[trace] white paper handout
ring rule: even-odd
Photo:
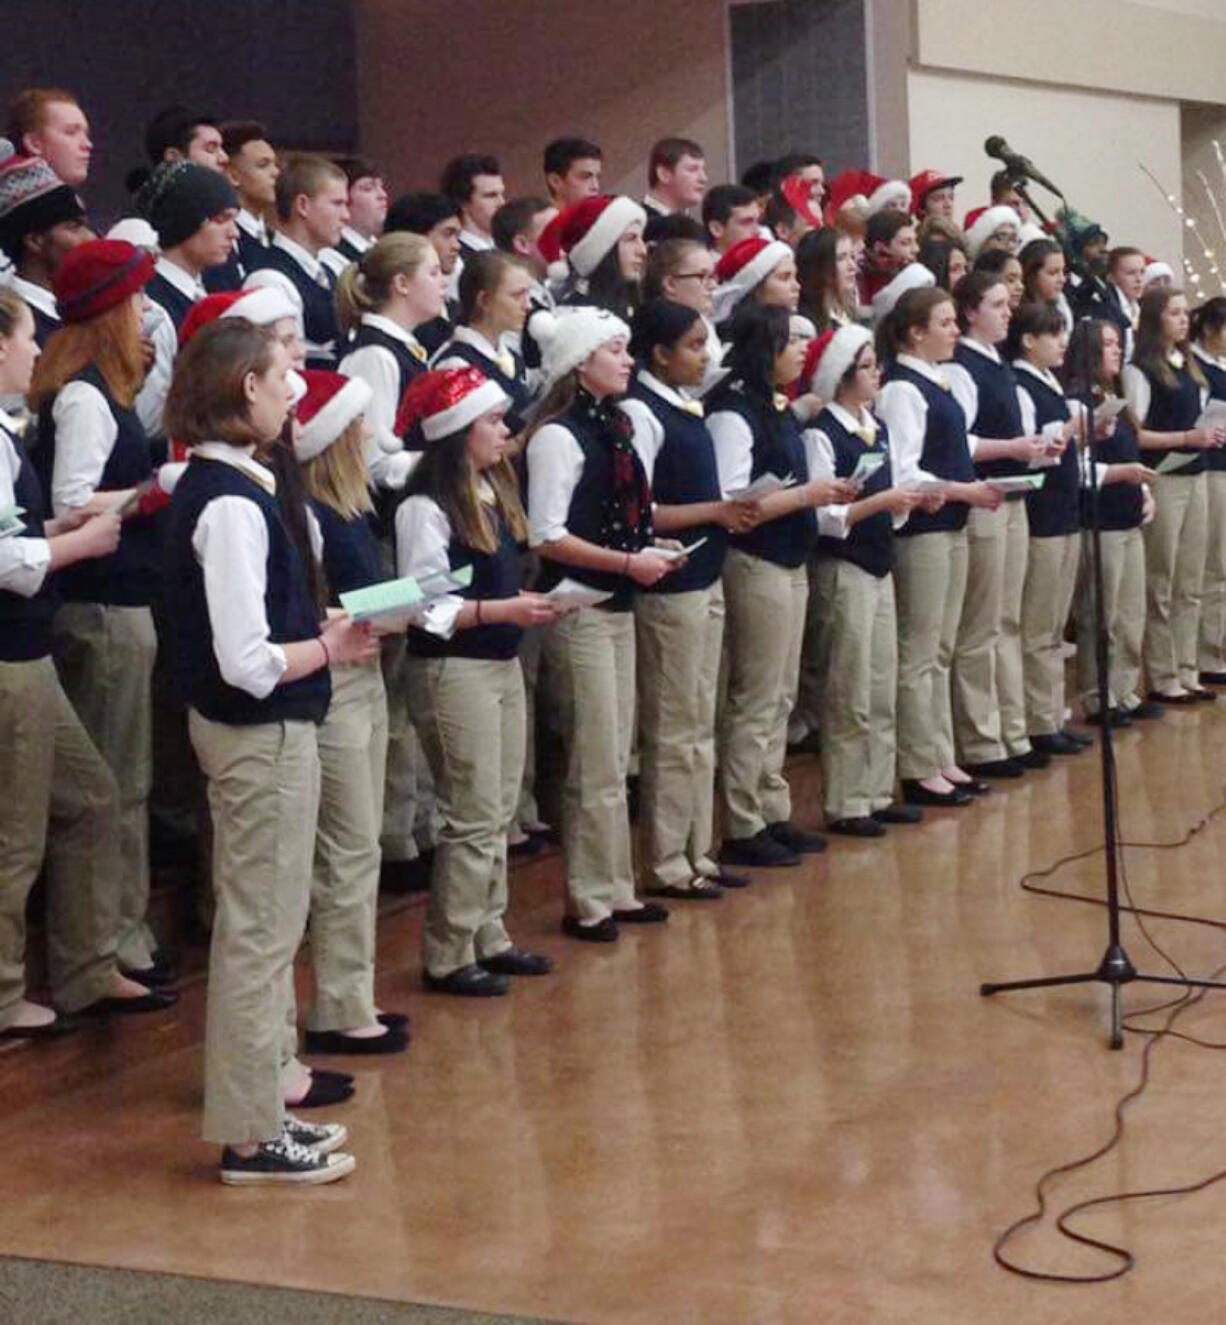
[[[987,483],[994,489],[1003,493],[1023,492],[1042,488],[1048,475],[1044,474],[1036,474],[995,476],[986,479]]]
[[[885,463],[886,457],[883,452],[867,451],[862,453],[850,477],[852,482],[864,483],[868,481]]]
[[[607,600],[612,597],[611,593],[581,583],[571,578],[564,578],[545,595],[555,606],[564,610],[568,609],[594,606]]]
[[[773,493],[794,485],[795,481],[794,476],[789,474],[781,478],[770,472],[761,475],[745,488],[727,494],[730,500],[740,502],[757,501]]]
[[[1196,422],[1195,427],[1199,429],[1226,428],[1226,400],[1214,399],[1209,401],[1205,408]]]
[[[1101,430],[1120,415],[1126,407],[1126,402],[1122,397],[1108,396],[1094,408],[1094,420],[1096,428]]]
[[[708,541],[705,536],[692,543],[679,549],[664,548],[656,546],[649,549],[656,554],[669,560],[676,560],[687,557],[700,548]]]
[[[1158,474],[1168,474],[1180,471],[1187,466],[1196,462],[1200,455],[1200,450],[1192,453],[1173,451],[1167,454],[1154,468]]]

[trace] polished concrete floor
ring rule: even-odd
[[[1112,1103],[1137,1078],[1140,1040],[1113,1054],[1104,1049],[1106,991],[1090,986],[982,1001],[978,982],[1093,967],[1104,946],[1104,919],[1095,907],[1023,896],[1017,876],[1096,842],[1101,828],[1096,751],[999,789],[973,810],[930,812],[928,822],[875,843],[835,842],[827,855],[712,904],[677,904],[667,927],[631,932],[608,951],[574,944],[559,935],[561,864],[555,856],[518,873],[512,890],[515,937],[557,957],[555,977],[520,984],[509,999],[468,1003],[422,993],[417,969],[421,906],[399,903],[382,923],[380,999],[414,1015],[414,1043],[408,1055],[358,1066],[359,1095],[334,1115],[350,1125],[359,1172],[335,1187],[297,1192],[226,1190],[213,1180],[214,1152],[197,1141],[203,990],[194,986],[171,1017],[94,1030],[55,1045],[0,1052],[0,1139],[5,1157],[0,1252],[583,1322],[847,1323],[1209,1322],[1222,1319],[1220,1262],[1226,1188],[1087,1215],[1081,1227],[1134,1248],[1138,1270],[1111,1286],[1070,1288],[1022,1282],[993,1265],[992,1237],[1028,1208],[1039,1171],[1096,1146],[1110,1134]],[[1154,1079],[1118,1152],[1057,1190],[1062,1198],[1192,1180],[1226,1165],[1226,1055],[1167,1041],[1154,1054]],[[1123,821],[1130,841],[1173,840],[1226,797],[1226,700],[1121,734],[1118,743]],[[1129,851],[1128,878],[1141,904],[1226,918],[1225,814],[1180,851]],[[1189,971],[1207,972],[1226,961],[1226,933],[1164,920],[1152,931]],[[1016,1248],[1041,1269],[1100,1268],[1101,1262],[1040,1230]],[[1181,1024],[1212,1040],[1226,1040],[1226,1003],[1212,995]],[[817,820],[817,761],[793,765],[799,819]],[[1063,869],[1056,882],[1085,892],[1101,889],[1101,857]],[[1124,938],[1139,967],[1165,969],[1130,922]],[[1129,1005],[1158,1001],[1151,989],[1132,987]]]

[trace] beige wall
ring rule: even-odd
[[[719,0],[536,0],[516,5],[474,0],[357,0],[359,119],[362,148],[381,162],[395,189],[434,186],[443,161],[460,151],[487,150],[500,156],[511,192],[544,192],[539,160],[545,142],[563,133],[594,137],[604,149],[606,188],[640,194],[645,186],[646,157],[652,141],[668,132],[693,137],[704,144],[713,180],[726,178],[729,158],[725,5]]]

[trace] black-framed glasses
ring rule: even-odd
[[[705,285],[718,286],[718,279],[714,272],[675,273],[673,279],[678,280],[695,279],[700,281]]]

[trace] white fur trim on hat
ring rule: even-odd
[[[630,329],[624,321],[612,313],[594,306],[563,306],[552,312],[541,310],[530,317],[530,331],[541,350],[541,369],[546,389],[583,363],[601,346],[619,338],[630,340]]]
[[[341,437],[346,429],[368,406],[373,396],[372,387],[363,379],[355,377],[349,379],[305,425],[295,443],[295,456],[302,463],[318,456]]]
[[[1022,223],[1016,211],[1007,205],[998,205],[987,208],[964,234],[969,256],[973,261],[989,237],[999,229],[1010,224],[1021,237]]]
[[[1031,242],[1042,239],[1052,239],[1041,227],[1030,221],[1022,222],[1019,231],[1019,250]]]
[[[718,324],[727,320],[740,302],[768,277],[773,270],[786,258],[795,256],[789,245],[776,239],[771,241],[753,258],[742,266],[729,281],[718,287],[714,292],[713,303],[714,320]]]
[[[510,403],[509,397],[497,383],[487,378],[480,386],[469,392],[458,402],[440,413],[423,418],[420,429],[426,441],[435,441],[459,432],[489,412],[504,407]]]
[[[872,343],[872,333],[866,328],[854,322],[839,328],[821,356],[811,382],[811,390],[824,402],[828,403],[834,400],[838,386],[864,347]]]
[[[803,314],[793,313],[790,316],[790,336],[803,339],[807,342],[813,340],[818,335],[816,326],[812,320]]]
[[[1165,279],[1173,283],[1175,278],[1173,269],[1165,261],[1156,260],[1147,264],[1143,276],[1144,288],[1148,288],[1156,280]]]
[[[308,386],[305,378],[296,370],[290,369],[287,374],[287,379],[291,394],[291,406],[296,406],[307,394]]]
[[[149,222],[141,217],[126,217],[115,223],[107,232],[105,238],[127,242],[136,247],[156,253],[160,252],[160,243],[157,233]]]
[[[627,229],[636,222],[642,225],[646,224],[646,212],[636,201],[623,195],[618,195],[602,210],[581,240],[572,247],[567,255],[571,266],[579,276],[589,276],[609,251],[613,249]]]
[[[904,267],[894,278],[872,298],[872,317],[876,323],[891,312],[903,294],[910,290],[933,287],[936,283],[934,274],[921,263],[913,262]]]
[[[865,213],[870,216],[886,208],[892,202],[901,203],[909,213],[911,205],[911,191],[908,184],[899,180],[885,180],[867,199],[865,205]]]
[[[281,286],[266,285],[242,292],[241,296],[221,314],[221,318],[242,317],[256,325],[268,326],[284,318],[299,318],[299,309]]]

